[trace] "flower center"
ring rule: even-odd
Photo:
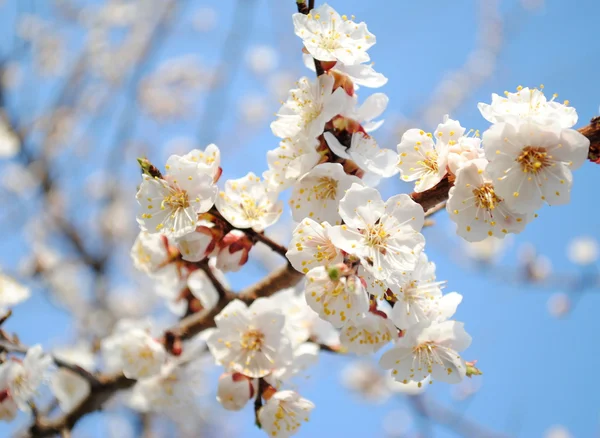
[[[316,200],[333,200],[336,198],[338,185],[338,181],[329,177],[321,177],[316,184],[313,189],[315,196]]]
[[[256,351],[260,350],[263,345],[264,341],[264,334],[258,330],[252,329],[243,333],[240,344],[243,349],[252,351]]]
[[[522,151],[518,158],[516,160],[521,166],[523,172],[536,174],[543,169],[551,164],[546,148],[530,146],[526,146]]]
[[[240,206],[248,220],[255,220],[259,219],[264,216],[265,212],[264,209],[259,206],[256,201],[250,197],[244,197]]]
[[[492,183],[485,183],[472,191],[475,198],[475,203],[478,208],[484,208],[488,210],[493,210],[502,200],[495,194]]]
[[[189,207],[190,205],[187,192],[184,190],[173,190],[170,194],[163,199],[162,206],[167,206],[169,209],[174,210],[185,209]]]
[[[317,252],[315,256],[316,260],[320,262],[333,260],[337,254],[337,250],[331,241],[327,239],[326,241],[321,244],[317,245]]]
[[[416,162],[421,166],[427,169],[428,172],[433,173],[438,173],[439,169],[437,162],[438,156],[435,151],[428,151],[425,156],[423,160]]]
[[[307,102],[308,104],[305,109],[305,111],[303,115],[305,126],[309,124],[313,121],[319,117],[322,111],[323,107],[322,105],[317,105],[311,102]]]
[[[384,228],[382,223],[378,223],[374,225],[370,225],[365,229],[363,233],[365,237],[365,245],[372,247],[379,247],[384,245],[389,235]]]

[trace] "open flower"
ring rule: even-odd
[[[368,311],[369,305],[368,297],[359,278],[353,275],[344,275],[344,265],[327,267],[322,266],[311,269],[306,275],[307,281],[305,289],[306,302],[323,319],[340,328],[349,321]]]
[[[518,87],[516,93],[511,93],[505,92],[505,98],[496,94],[492,94],[492,104],[479,103],[478,108],[485,119],[492,123],[505,123],[517,124],[523,122],[531,122],[546,125],[553,125],[563,128],[570,128],[576,123],[578,118],[576,110],[572,107],[568,107],[568,101],[563,104],[554,101],[555,95],[549,102],[542,91],[543,90]]]
[[[356,24],[345,16],[341,16],[327,4],[323,4],[306,15],[301,13],[297,13],[293,15],[295,34],[301,38],[307,51],[315,58],[322,61],[339,61],[348,65],[359,64],[370,60],[367,50],[376,42],[375,36],[369,32],[365,23]]]
[[[264,183],[254,173],[250,172],[244,177],[233,180],[228,180],[225,185],[225,191],[221,192],[217,200],[217,208],[224,218],[235,227],[240,228],[251,228],[258,232],[260,232],[277,221],[282,213],[282,202],[277,201],[277,193],[268,192]]]
[[[301,177],[312,169],[319,161],[321,157],[316,148],[319,142],[315,139],[307,139],[299,136],[292,139],[288,138],[281,141],[279,147],[273,150],[267,151],[267,160],[269,169],[262,174],[268,191],[279,192],[288,188]]]
[[[213,206],[218,190],[213,181],[213,176],[195,163],[181,157],[171,156],[166,164],[167,171],[164,179],[154,178],[144,174],[142,183],[136,197],[143,211],[138,217],[138,222],[143,230],[152,233],[163,233],[170,237],[177,238],[189,233],[196,228],[198,220],[198,214],[206,212]]]
[[[424,213],[422,207],[414,202],[408,195],[402,194],[391,197],[384,203],[377,189],[363,187],[354,183],[339,204],[339,211],[345,225],[333,227],[329,232],[330,237],[335,246],[361,259],[362,266],[377,279],[383,280],[406,275],[406,271],[411,271],[417,264],[419,255],[424,246],[424,238],[420,233],[424,220]]]
[[[341,329],[341,343],[349,352],[361,355],[375,353],[388,343],[397,337],[398,331],[392,322],[383,314],[368,312],[361,317],[353,319]]]
[[[28,350],[23,361],[12,360],[8,360],[0,365],[0,390],[7,390],[5,396],[11,398],[20,410],[28,412],[30,408],[28,403],[37,393],[39,387],[48,377],[48,373],[49,369],[52,364],[52,358],[48,355],[44,353],[40,345],[35,345]],[[2,406],[6,410],[5,415],[9,417],[12,409],[8,403]]]
[[[380,360],[380,366],[385,369],[393,369],[392,374],[395,380],[406,383],[410,381],[421,382],[429,376],[433,379],[450,383],[458,383],[465,377],[467,368],[466,364],[459,354],[471,344],[471,338],[464,329],[463,324],[455,321],[447,321],[439,323],[427,323],[419,324],[408,330],[404,336],[398,340],[395,346],[383,354]]]
[[[359,88],[358,86],[363,86],[371,88],[379,88],[386,84],[388,80],[384,75],[376,71],[371,64],[367,63],[363,64],[357,64],[349,65],[338,62],[330,71],[336,73],[336,72],[347,76],[353,83],[355,90]],[[316,70],[313,56],[304,53],[303,57],[303,61],[306,67],[312,71]]]
[[[454,186],[450,189],[448,201],[446,207],[450,217],[457,225],[457,234],[470,242],[480,241],[490,236],[494,236],[502,238],[509,233],[520,233],[524,228],[528,220],[528,216],[514,212],[496,192],[498,182],[494,182],[485,172],[487,161],[483,159],[477,159],[462,167],[457,173],[457,177]]]
[[[346,106],[352,105],[352,98],[340,87],[333,92],[334,78],[328,75],[320,75],[315,82],[311,82],[308,78],[304,77],[297,82],[298,88],[290,90],[288,99],[277,112],[277,120],[271,123],[273,134],[281,138],[292,138],[300,135],[310,141],[323,133],[325,124],[335,116],[343,111]]]
[[[530,213],[538,209],[545,203],[552,205],[562,205],[569,202],[572,182],[572,170],[580,167],[587,158],[590,142],[586,137],[574,130],[529,123],[514,125],[507,123],[499,123],[494,125],[483,134],[483,141],[486,158],[490,161],[485,170],[493,180],[496,193],[503,199],[510,208],[519,213]]]
[[[445,116],[443,123],[439,124],[433,135],[422,130],[416,129],[409,129],[403,135],[400,143],[397,147],[399,157],[398,166],[400,170],[402,181],[416,181],[414,189],[417,192],[422,192],[431,188],[441,181],[447,172],[448,156],[448,148],[456,144],[465,132],[464,128],[456,121]]]
[[[352,184],[363,184],[359,178],[345,173],[342,165],[338,163],[324,163],[315,167],[296,183],[289,202],[294,220],[300,221],[307,217],[319,222],[328,222],[332,224],[340,224],[340,218],[338,211],[338,204]]]
[[[124,333],[120,352],[121,356],[121,361],[125,377],[137,379],[150,377],[159,373],[166,360],[166,352],[164,346],[159,342],[150,336],[146,331],[139,329],[133,329]]]
[[[224,366],[230,371],[239,372],[249,377],[257,378],[266,376],[275,369],[288,365],[292,358],[292,352],[289,340],[283,334],[285,318],[279,310],[275,309],[267,299],[257,299],[249,308],[241,301],[236,299],[229,303],[215,318],[217,328],[210,336],[207,341],[208,346],[216,361]]]
[[[303,421],[308,421],[311,411],[315,407],[313,403],[308,400],[303,398],[297,393],[293,391],[285,390],[287,391],[278,391],[269,398],[266,403],[258,412],[258,417],[262,429],[271,437],[287,437],[296,434]]]
[[[295,269],[306,274],[311,269],[318,266],[325,266],[337,264],[343,261],[343,256],[331,241],[328,235],[328,231],[332,226],[327,222],[319,223],[307,217],[295,228],[286,256]]]

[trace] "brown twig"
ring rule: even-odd
[[[257,232],[251,229],[242,230],[254,241],[259,241],[267,246],[282,256],[286,257],[287,248],[277,243],[263,233]]]

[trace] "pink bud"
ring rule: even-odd
[[[217,393],[217,399],[225,409],[235,411],[241,410],[251,398],[253,398],[257,390],[257,380],[249,378],[239,373],[223,373],[219,379]]]
[[[247,262],[250,251],[253,245],[253,243],[245,233],[239,230],[232,230],[223,238],[219,244],[220,248],[217,254],[216,261],[216,267],[225,272],[236,272]]]

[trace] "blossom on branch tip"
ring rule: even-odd
[[[327,222],[333,224],[340,224],[341,220],[338,211],[338,205],[348,189],[353,185],[363,185],[358,177],[346,174],[342,165],[338,163],[324,163],[315,167],[301,178],[295,185],[289,202],[293,219],[299,222],[307,217],[318,222]]]
[[[495,190],[515,212],[526,214],[539,209],[545,202],[549,205],[562,205],[569,202],[572,183],[572,170],[579,168],[587,158],[590,140],[575,130],[529,123],[515,125],[507,123],[499,123],[494,125],[483,134],[483,140],[485,155],[489,162],[485,170],[493,180]]]
[[[370,60],[367,50],[376,43],[376,37],[369,32],[364,22],[357,24],[345,16],[341,16],[327,4],[323,4],[306,15],[298,12],[292,16],[296,35],[301,38],[307,51],[316,59],[323,61],[338,61],[348,65],[359,64]]]
[[[288,390],[277,392],[270,397],[258,412],[258,417],[262,429],[271,437],[288,437],[293,435],[297,432],[303,421],[309,421],[309,417],[311,412],[315,407],[313,403],[306,399],[301,397],[298,393]]]
[[[225,190],[219,193],[216,205],[220,213],[229,223],[235,227],[244,229],[251,228],[255,231],[260,232],[277,221],[283,211],[282,202],[277,200],[277,193],[268,192],[265,183],[260,180],[254,173],[250,172],[245,176],[238,179],[225,181]]]

